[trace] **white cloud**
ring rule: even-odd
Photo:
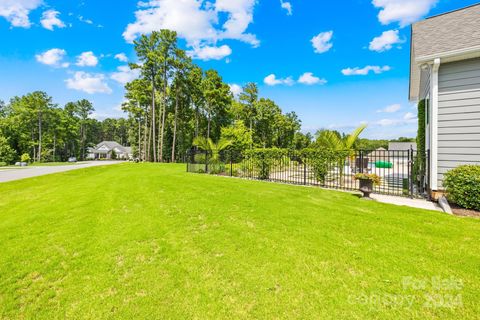
[[[32,25],[29,19],[29,13],[33,10],[37,9],[42,3],[42,0],[0,0],[0,17],[4,17],[11,25],[13,27],[19,27],[28,28]]]
[[[287,11],[287,15],[292,15],[292,6],[290,2],[285,2],[282,0],[280,0],[281,6],[281,8],[286,10]]]
[[[219,47],[213,46],[194,46],[192,50],[187,51],[187,55],[195,59],[198,59],[206,61],[209,60],[220,60],[230,55],[232,52],[231,48],[227,45],[223,45]]]
[[[290,86],[294,84],[294,82],[292,78],[290,77],[282,79],[277,79],[275,74],[271,74],[266,77],[265,76],[264,83],[268,85],[268,86],[283,85],[288,85]]]
[[[407,112],[404,116],[404,120],[408,121],[411,120],[415,120],[417,119],[417,115],[411,112]]]
[[[62,61],[66,55],[66,51],[62,49],[55,48],[44,52],[35,56],[37,61],[43,64],[55,67],[63,67],[65,68],[69,66],[69,63],[63,62]]]
[[[233,95],[237,97],[243,90],[241,86],[237,84],[229,84],[230,90],[231,91]]]
[[[81,71],[77,71],[72,78],[65,80],[67,88],[85,92],[89,94],[100,93],[105,93],[109,94],[113,92],[105,81],[105,76],[102,74],[91,74]]]
[[[255,47],[260,43],[255,35],[247,32],[248,27],[253,21],[253,10],[257,0],[218,0],[211,2],[200,0],[152,0],[144,2],[139,2],[139,8],[135,13],[136,22],[128,24],[123,34],[126,41],[130,43],[142,34],[147,34],[154,30],[167,29],[176,31],[179,37],[186,40],[187,46],[195,48],[209,48],[216,45],[217,41],[226,39],[243,41]]]
[[[122,62],[128,62],[128,59],[125,53],[119,53],[115,55],[114,58]]]
[[[417,121],[417,117],[415,114],[408,112],[401,118],[390,118],[382,119],[373,124],[382,127],[399,126],[403,126],[415,124]]]
[[[400,39],[398,30],[391,30],[383,32],[380,36],[374,38],[370,43],[369,46],[369,50],[374,51],[381,52],[389,50],[396,44],[400,44],[405,42],[405,40],[401,39]]]
[[[400,110],[401,109],[401,105],[399,104],[392,104],[394,105],[390,105],[382,109],[376,111],[379,113],[394,113]]]
[[[375,7],[381,9],[378,15],[378,19],[382,24],[387,25],[394,22],[399,22],[400,27],[404,27],[420,19],[427,14],[437,4],[438,0],[373,0],[372,3]]]
[[[333,46],[334,45],[330,42],[333,36],[333,31],[328,31],[326,32],[322,32],[320,33],[316,36],[311,39],[312,44],[315,50],[315,53],[324,53],[330,50]]]
[[[87,52],[84,52],[80,55],[77,58],[76,66],[88,66],[93,67],[97,65],[98,63],[98,59],[91,50]]]
[[[84,23],[92,25],[93,23],[94,22],[90,19],[88,19],[80,15],[81,16],[78,16],[79,21],[84,22]]]
[[[61,13],[55,10],[48,10],[44,12],[43,11],[41,22],[42,26],[46,29],[53,31],[54,27],[63,28],[65,27],[65,25],[57,16]]]
[[[341,71],[343,75],[347,76],[358,75],[367,75],[372,71],[376,74],[380,74],[387,71],[391,70],[391,67],[387,66],[379,67],[381,66],[367,66],[363,68],[355,67],[357,68],[348,68],[344,69]]]
[[[327,83],[328,82],[324,79],[320,79],[320,78],[313,75],[313,73],[309,72],[307,72],[305,73],[299,77],[298,82],[304,84],[309,85],[322,84],[322,85]]]
[[[139,70],[135,69],[133,70],[127,65],[123,66],[121,66],[117,68],[117,72],[114,72],[110,77],[111,79],[116,81],[121,84],[124,85],[138,78],[140,74]]]

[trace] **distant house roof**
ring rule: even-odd
[[[107,153],[111,151],[111,150],[115,150],[118,153],[131,154],[132,150],[131,147],[125,147],[114,141],[102,141],[102,142],[98,144],[93,148],[89,148],[89,152],[94,153]]]
[[[415,151],[417,150],[417,146],[416,142],[390,142],[388,148],[388,150],[399,151],[406,151],[412,149]]]
[[[480,4],[476,4],[468,7],[436,16],[427,19],[416,23],[412,25],[410,85],[410,100],[417,100],[419,97],[419,92],[421,77],[421,73],[420,69],[421,65],[437,58],[441,58],[443,62],[448,62],[473,58],[480,57]]]

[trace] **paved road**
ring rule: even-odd
[[[0,183],[5,182],[23,179],[33,177],[55,173],[68,171],[83,168],[105,165],[117,164],[121,161],[89,161],[73,165],[51,166],[42,166],[36,167],[32,166],[28,167],[22,167],[11,169],[0,169]]]

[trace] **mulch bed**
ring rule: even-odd
[[[454,204],[450,204],[452,210],[454,214],[458,216],[469,217],[480,218],[480,211],[473,210],[460,207]]]

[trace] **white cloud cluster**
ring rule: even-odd
[[[124,62],[128,62],[128,59],[125,53],[119,53],[117,54],[113,57],[119,61]]]
[[[277,78],[275,74],[271,74],[264,78],[264,83],[269,86],[284,85],[292,86],[297,82],[298,83],[308,85],[313,85],[317,84],[322,85],[327,83],[327,81],[318,77],[314,76],[313,72],[306,72],[301,75],[297,81],[295,81],[292,77],[282,78]]]
[[[54,27],[63,28],[65,27],[65,24],[58,18],[59,12],[55,10],[48,10],[44,12],[43,12],[41,21],[40,21],[42,26],[46,29],[53,31]]]
[[[281,6],[281,8],[287,11],[287,15],[291,16],[293,12],[292,11],[292,5],[291,3],[286,1],[280,0]]]
[[[213,46],[194,46],[192,50],[187,50],[187,55],[195,59],[205,60],[220,60],[232,54],[231,48],[227,45],[223,45],[219,47]]]
[[[54,67],[61,67],[65,68],[69,66],[69,63],[66,62],[62,62],[66,54],[66,51],[62,49],[57,48],[53,48],[35,56],[36,60],[41,63],[47,65]]]
[[[102,93],[106,93],[108,94],[112,93],[112,90],[105,81],[105,76],[102,74],[92,74],[80,71],[74,73],[73,78],[65,80],[67,88],[71,89],[85,92],[89,94]]]
[[[372,3],[375,7],[381,9],[378,15],[378,19],[382,24],[387,25],[394,22],[399,22],[400,27],[404,27],[420,19],[427,14],[437,4],[438,0],[373,0]]]
[[[321,32],[316,36],[311,39],[311,40],[315,53],[320,53],[318,54],[324,53],[330,50],[333,46],[334,45],[330,42],[333,36],[333,31],[329,31],[325,32]]]
[[[119,66],[117,69],[117,72],[112,73],[110,77],[111,79],[116,81],[121,84],[124,85],[138,78],[140,74],[139,70],[135,69],[133,70],[127,65],[123,66]]]
[[[354,68],[348,68],[344,69],[341,71],[343,75],[347,76],[360,75],[367,75],[372,71],[376,74],[380,74],[387,71],[391,70],[391,66],[382,66],[384,67],[376,66],[366,66],[363,68],[356,67]]]
[[[80,55],[77,58],[76,66],[84,66],[93,67],[97,65],[98,63],[98,59],[91,50],[87,52],[84,52]]]
[[[376,111],[379,113],[394,113],[400,110],[401,109],[401,105],[399,104],[393,104],[381,109]]]
[[[219,54],[225,56],[227,51],[226,47],[216,45],[217,41],[228,39],[242,41],[250,44],[255,47],[260,43],[255,35],[247,32],[248,27],[253,21],[253,11],[257,0],[218,0],[211,2],[204,0],[152,0],[144,2],[139,2],[139,8],[135,13],[136,22],[128,24],[123,34],[126,41],[131,42],[142,34],[147,34],[154,30],[165,29],[175,30],[181,38],[185,39],[189,47],[193,48],[194,57],[201,57],[205,60],[210,59],[209,52],[213,59],[218,59]]]
[[[322,85],[327,83],[328,82],[324,79],[322,79],[313,75],[313,73],[309,72],[307,72],[305,73],[299,77],[298,82],[299,83],[309,85],[322,84]]]
[[[390,118],[382,119],[374,123],[381,127],[383,127],[402,126],[414,124],[418,121],[417,115],[413,113],[409,112],[407,112],[400,118]]]
[[[294,84],[294,80],[290,77],[285,78],[281,79],[282,78],[277,78],[275,74],[271,74],[264,78],[264,83],[269,86],[274,86],[283,84],[284,85],[288,85],[290,86]]]
[[[32,25],[29,19],[29,13],[33,10],[37,9],[42,3],[42,0],[0,0],[0,17],[4,17],[11,25],[13,27],[17,27],[28,28]]]
[[[392,49],[393,45],[398,44],[404,43],[406,41],[399,37],[399,31],[397,30],[390,30],[383,32],[380,36],[376,37],[370,42],[369,46],[369,50],[374,51],[381,52],[386,51]]]

